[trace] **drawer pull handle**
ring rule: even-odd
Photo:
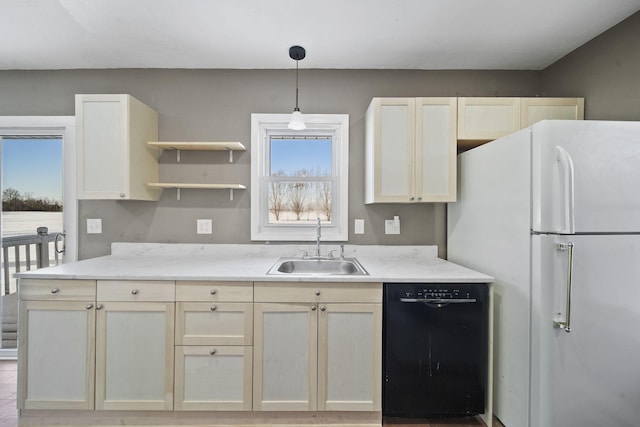
[[[217,306],[216,305],[212,305],[210,308],[211,311],[215,311],[217,308]]]
[[[51,293],[54,294],[58,293],[59,291],[59,289],[57,288],[53,288],[52,290],[51,288]]]
[[[101,310],[103,307],[103,305],[101,304],[97,304],[96,307],[97,310]]]
[[[315,293],[316,296],[320,296],[321,294],[320,290],[317,290]]]
[[[137,289],[133,289],[131,292],[132,295],[137,295],[139,292],[139,290]]]
[[[217,351],[215,350],[217,349],[211,349],[210,351],[210,355],[215,355]]]
[[[217,290],[215,289],[211,289],[210,293],[211,295],[215,295],[217,292]]]
[[[93,304],[87,304],[86,307],[87,310],[92,308],[93,306]]]

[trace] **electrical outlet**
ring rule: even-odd
[[[210,219],[197,219],[197,234],[212,234],[212,220]]]
[[[100,219],[87,219],[87,234],[101,234],[102,232],[102,220]]]
[[[394,216],[394,219],[390,220],[385,220],[385,234],[400,234],[400,221],[398,216]]]
[[[364,219],[355,219],[354,226],[354,234],[364,234]]]

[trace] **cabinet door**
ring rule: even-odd
[[[381,304],[321,304],[319,314],[319,356],[318,378],[319,384],[318,401],[318,410],[337,411],[381,411],[381,379],[382,313]]]
[[[179,302],[177,306],[176,325],[176,345],[252,345],[253,339],[253,303],[213,303]]]
[[[96,349],[96,409],[171,410],[173,405],[174,341],[174,303],[130,302],[99,302],[97,306]]]
[[[78,199],[159,200],[160,190],[148,188],[148,182],[158,182],[158,173],[157,150],[147,145],[147,141],[156,141],[158,133],[158,116],[157,112],[131,96],[123,94],[76,95],[77,168],[78,174]]]
[[[416,183],[415,196],[417,202],[454,202],[456,198],[456,170],[457,140],[456,136],[457,122],[457,98],[417,98],[415,106],[416,118],[415,153],[415,179]]]
[[[521,128],[526,128],[541,120],[553,119],[568,120],[584,120],[584,98],[521,98]]]
[[[474,140],[487,141],[496,139],[516,131],[520,129],[520,98],[502,97],[484,98],[480,97],[476,98],[458,98],[458,139],[463,140]]]
[[[315,411],[317,406],[317,307],[313,304],[294,304],[256,303],[254,307],[254,384],[253,388],[254,398],[253,410],[302,411]]]
[[[175,387],[175,410],[241,410],[250,411],[252,407],[252,347],[248,346],[176,346]]]
[[[121,198],[120,194],[128,194],[126,184],[128,180],[127,155],[127,106],[124,95],[76,95],[76,109],[78,152],[78,175],[79,183],[78,198],[103,198],[114,199]]]
[[[414,98],[374,98],[367,113],[366,158],[366,184],[365,203],[384,202],[410,202],[414,194],[414,153],[415,119],[414,114],[415,102]]]
[[[18,393],[18,408],[23,409],[94,409],[95,342],[94,338],[95,326],[95,317],[94,304],[89,302],[47,301],[28,301],[20,303],[20,337],[18,351],[19,376]]]

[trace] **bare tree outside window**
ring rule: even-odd
[[[320,183],[316,185],[318,190],[317,192],[316,199],[318,202],[317,210],[325,215],[327,221],[331,223],[331,215],[332,211],[331,200],[331,183]]]
[[[280,181],[276,181],[270,183],[269,206],[269,210],[274,216],[276,222],[280,220],[280,216],[281,212],[285,209],[286,205],[287,187],[286,183]],[[285,175],[284,171],[280,170],[272,175],[274,176],[283,176]]]
[[[307,198],[307,193],[309,185],[305,183],[298,182],[298,183],[289,184],[288,188],[289,208],[296,216],[296,220],[300,221],[302,215],[307,208],[306,200]]]

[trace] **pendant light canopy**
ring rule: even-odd
[[[295,107],[289,122],[288,127],[293,130],[304,130],[306,127],[303,116],[298,106],[298,62],[306,57],[306,52],[304,48],[300,46],[292,46],[289,50],[289,54],[290,58],[296,61],[296,84],[295,103]]]

